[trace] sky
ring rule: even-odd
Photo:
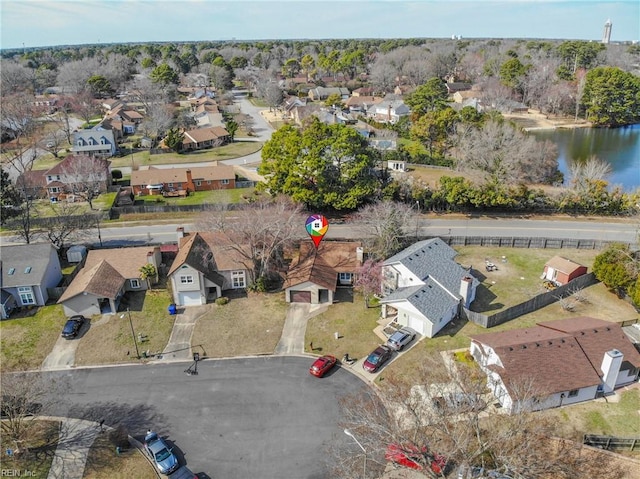
[[[121,43],[283,39],[374,38],[450,38],[454,35],[464,38],[504,38],[601,40],[606,20],[612,21],[611,42],[640,40],[640,1],[636,0],[501,0],[412,0],[288,0],[283,1],[253,0],[0,0],[0,49],[104,43]]]

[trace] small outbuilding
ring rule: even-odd
[[[82,245],[75,245],[70,247],[67,251],[67,261],[70,263],[79,263],[83,260],[87,253],[87,248]]]
[[[554,283],[559,286],[565,285],[576,278],[587,273],[587,267],[561,256],[553,256],[545,265],[541,279],[553,282]]]

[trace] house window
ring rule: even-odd
[[[31,305],[35,304],[35,299],[33,293],[33,291],[31,287],[17,287],[18,291],[22,305]]]
[[[100,144],[105,145],[106,143],[106,141],[103,137],[102,139],[101,137]]]
[[[200,187],[202,182],[200,180],[196,180],[195,183],[195,185],[199,187],[199,185]]]
[[[339,282],[342,283],[351,283],[352,278],[352,274],[350,273],[339,273]]]
[[[207,180],[207,185],[211,185],[212,184],[211,180]]]
[[[180,283],[183,284],[193,284],[194,282],[193,276],[191,275],[188,275],[184,276],[180,276]]]
[[[223,179],[222,181],[221,179],[221,184],[226,185],[230,184],[229,183],[229,180],[227,179]]]
[[[13,275],[15,272],[15,268],[10,268],[10,269],[8,273],[9,275]]]
[[[576,397],[578,394],[579,390],[577,389],[576,389],[568,392],[568,397]]]
[[[171,188],[173,188],[174,184],[173,186],[173,183],[168,183],[168,187]]]
[[[232,271],[231,275],[232,277],[232,287],[235,288],[243,288],[246,286],[245,277],[245,271]]]
[[[61,190],[57,187],[53,187],[49,188],[50,192],[53,193],[59,193],[60,191]]]
[[[29,274],[31,272],[32,268],[31,266],[27,266],[24,271],[24,274]]]
[[[130,282],[130,287],[135,289],[140,288],[140,281],[137,279],[131,279]]]
[[[182,188],[182,184],[181,182],[176,184],[177,188],[181,189]]]

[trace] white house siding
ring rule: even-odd
[[[616,388],[636,381],[638,380],[638,375],[637,370],[621,369],[616,380],[615,385]]]
[[[99,299],[97,296],[90,294],[81,294],[62,302],[62,304],[65,316],[69,317],[78,314],[88,317],[102,313],[100,310]]]
[[[412,327],[420,334],[429,338],[433,336],[432,332],[433,324],[424,317],[419,310],[409,303],[407,302],[389,304],[397,309],[397,322],[402,325]]]
[[[193,298],[195,292],[202,298],[200,304],[206,304],[206,299],[203,282],[201,278],[201,273],[197,270],[187,265],[183,265],[171,275],[171,282],[173,293],[174,302],[179,305],[183,305],[184,298]],[[191,276],[193,280],[193,283],[181,283],[181,276]],[[187,295],[183,297],[180,293],[187,293]]]
[[[392,266],[399,274],[397,288],[415,286],[423,283],[420,278],[416,276],[403,265],[399,263]]]
[[[597,393],[598,385],[591,386],[579,389],[577,395],[569,397],[569,391],[561,392],[553,394],[549,398],[540,409],[567,405],[595,399]],[[563,395],[564,393],[564,397],[560,397]]]

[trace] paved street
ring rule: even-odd
[[[349,440],[337,424],[339,419],[338,398],[358,391],[365,384],[356,376],[339,367],[323,379],[314,378],[308,372],[310,357],[270,356],[266,357],[200,361],[197,375],[185,375],[185,362],[124,367],[95,368],[47,373],[55,377],[64,378],[68,382],[55,415],[98,421],[105,417],[105,425],[127,424],[131,434],[140,438],[150,426],[166,437],[189,468],[196,473],[206,473],[203,477],[233,479],[255,479],[315,478],[328,477],[325,446],[336,441],[347,444]]]

